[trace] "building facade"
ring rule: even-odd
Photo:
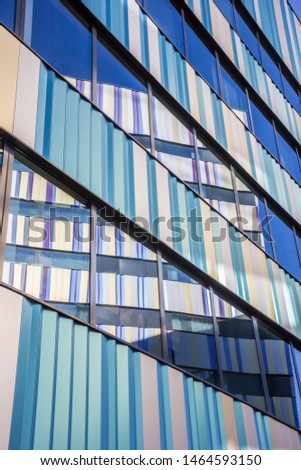
[[[0,56],[3,70],[0,76],[0,140],[0,371],[6,385],[0,392],[0,449],[301,449],[301,99],[301,22],[292,0],[100,0],[0,0]]]

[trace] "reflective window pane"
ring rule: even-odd
[[[237,28],[238,33],[241,38],[245,44],[259,62],[261,62],[259,48],[259,44],[257,38],[255,34],[251,29],[246,22],[242,17],[239,12],[236,12]]]
[[[206,46],[202,41],[190,27],[186,24],[185,26],[186,30],[186,34],[188,54],[188,59],[195,68],[206,81],[219,93],[219,88],[217,70],[216,60],[214,55]]]
[[[251,111],[252,115],[254,128],[254,132],[257,137],[266,148],[278,159],[278,155],[275,134],[274,129],[272,124],[264,115],[254,103],[250,100]]]
[[[236,309],[216,296],[214,296],[215,309],[218,321],[219,337],[219,345],[221,357],[221,362],[226,390],[262,409],[265,409],[265,402],[259,364],[259,360],[256,347],[255,336],[252,319],[246,316]]]
[[[294,276],[301,281],[301,268],[298,256],[293,230],[287,226],[284,222],[269,209],[271,233],[274,243],[277,261]]]
[[[298,386],[297,377],[292,354],[291,346],[267,327],[260,322],[258,322],[261,347],[263,359],[264,370],[266,375],[272,413],[280,419],[294,426],[301,427],[301,409],[300,392]]]
[[[33,7],[32,39],[31,44],[32,48],[36,51],[59,72],[69,78],[72,82],[77,87],[90,98],[91,94],[92,54],[92,50],[91,46],[92,42],[90,30],[79,21],[75,15],[66,8],[60,0],[49,0],[45,1],[37,0],[33,0]]]
[[[180,178],[188,183],[194,189],[198,192],[197,173],[194,146],[194,137],[192,133],[175,115],[170,112],[166,106],[153,95],[152,107],[153,105],[153,124],[155,139],[155,148],[157,158],[163,163]]]
[[[166,322],[169,356],[169,360],[176,365],[190,372],[199,377],[207,380],[213,383],[218,384],[216,349],[213,330],[212,309],[210,301],[210,294],[209,290],[202,286],[170,263],[163,262],[163,271],[164,301],[166,316]]]
[[[298,181],[301,186],[301,168],[299,160],[299,157],[296,152],[288,143],[284,137],[277,131],[277,136],[279,152],[281,157],[281,161],[290,174]]]
[[[144,84],[124,65],[121,62],[101,41],[97,41],[97,106],[126,131],[133,135],[138,140],[148,149],[150,148],[150,137],[148,99],[147,90]]]
[[[274,61],[269,53],[265,47],[261,44],[260,43],[260,48],[262,60],[262,64],[264,68],[274,82],[281,91],[283,90],[283,86],[282,82],[281,75],[279,68],[276,62]]]
[[[286,78],[285,74],[282,71],[282,77],[284,85],[284,91],[285,95],[288,100],[297,111],[301,116],[301,105],[300,98],[296,89],[292,84],[291,86],[290,80]]]
[[[234,10],[233,5],[231,0],[214,0],[214,1],[218,7],[222,12],[234,29],[235,29],[235,25]]]
[[[222,94],[223,98],[243,122],[249,127],[249,117],[247,99],[245,92],[243,90],[224,68],[225,67],[221,66],[221,72]]]
[[[198,140],[198,150],[200,173],[203,196],[209,204],[221,213],[225,217],[237,225],[238,221],[235,200],[235,196],[230,169],[217,157]]]
[[[90,211],[76,200],[21,162],[15,159],[13,173],[4,266],[3,271],[3,281],[25,292],[55,305],[87,321],[89,317],[89,278],[90,260],[89,219]]]
[[[294,12],[297,16],[300,22],[301,22],[301,5],[300,0],[288,0],[289,2],[289,3],[294,11]]]
[[[159,296],[157,272],[157,261],[156,254],[148,249],[144,244],[136,242],[128,235],[99,217],[96,229],[97,251],[96,304],[97,304],[96,321],[98,327],[108,332],[158,356],[162,356],[161,339],[161,332],[159,306]]]
[[[184,54],[183,28],[182,23],[182,19],[181,15],[172,4],[169,0],[162,0],[158,1],[150,0],[144,0],[144,7],[150,15],[174,45]]]
[[[2,22],[12,30],[14,30],[15,22],[16,1],[17,0],[0,0],[0,21]]]

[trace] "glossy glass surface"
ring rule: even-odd
[[[278,66],[274,61],[267,50],[266,49],[261,43],[260,47],[262,62],[263,67],[280,90],[283,91],[283,85],[280,71]]]
[[[250,99],[250,104],[254,129],[255,134],[263,145],[279,160],[278,154],[275,135],[274,129],[272,124],[259,109]]]
[[[186,22],[185,28],[187,43],[188,55],[188,59],[195,68],[206,81],[219,93],[219,88],[217,70],[216,60],[213,54],[206,46]]]
[[[144,0],[144,7],[148,13],[154,20],[170,40],[183,54],[184,52],[183,28],[181,15],[172,4],[169,0],[162,0],[158,1],[150,0]]]
[[[69,78],[83,82],[91,82],[92,70],[92,40],[90,31],[79,21],[73,13],[66,8],[60,0],[49,0],[45,1],[37,0],[33,0],[32,38],[31,43],[32,48],[39,54],[59,72]],[[90,97],[91,93],[90,87],[84,93]]]
[[[16,0],[0,0],[0,21],[2,22],[12,30],[14,30],[15,24],[15,16],[16,4]]]
[[[234,10],[233,5],[231,0],[214,0],[214,2],[222,12],[229,22],[234,29],[235,29],[235,23]]]
[[[192,133],[174,114],[169,111],[165,105],[153,95],[152,107],[153,125],[155,140],[156,157],[180,178],[186,182],[194,189],[198,191],[197,169],[195,160],[194,137]]]
[[[291,147],[283,136],[277,131],[277,136],[278,146],[282,164],[288,171],[299,183],[301,186],[301,168],[299,158],[295,150]]]
[[[300,22],[301,22],[301,5],[300,0],[288,0],[289,3],[294,11]]]
[[[248,106],[246,94],[243,90],[238,84],[231,76],[222,65],[221,67],[221,77],[222,95],[224,99],[233,110],[243,121],[247,126],[250,126],[249,119]]]
[[[160,319],[159,308],[159,297],[156,254],[148,249],[145,245],[136,242],[126,234],[99,217],[96,229],[97,250],[96,299],[97,308],[96,315],[96,322],[98,327],[110,333],[158,356],[162,356]]]
[[[290,82],[286,77],[284,73],[282,71],[282,76],[284,87],[284,91],[285,95],[288,100],[297,111],[301,116],[301,105],[300,98],[296,89]]]
[[[257,38],[255,34],[246,22],[238,12],[236,12],[237,30],[239,35],[245,44],[259,62],[261,62],[260,55],[259,46]]]
[[[76,200],[48,181],[15,158],[9,212],[8,225],[3,273],[3,281],[25,292],[55,305],[87,321],[89,317],[89,272],[90,266],[89,219],[90,211]]]
[[[271,234],[274,241],[274,245],[276,256],[277,261],[293,275],[301,282],[301,268],[298,256],[293,230],[286,225],[282,220],[269,209]]]
[[[263,359],[264,370],[266,375],[272,413],[284,421],[294,426],[301,427],[301,410],[300,391],[295,367],[293,359],[291,346],[275,333],[260,322],[258,322],[261,347]],[[300,353],[297,351],[297,361],[300,357]]]

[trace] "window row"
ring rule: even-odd
[[[91,213],[89,208],[32,169],[24,156],[16,151],[13,167],[9,211],[6,227],[6,243],[2,274],[2,281],[14,287],[86,321],[93,321],[97,327],[171,363],[184,370],[221,388],[256,407],[269,412],[290,425],[301,427],[301,397],[300,393],[301,361],[301,351],[288,342],[269,327],[243,313],[206,286],[202,285],[167,259],[163,259],[148,245],[133,238],[115,225],[113,221]],[[91,239],[95,244],[96,268],[91,271]],[[91,316],[91,308],[95,308],[95,318]]]
[[[181,29],[182,17],[169,0],[163,0],[159,2],[145,0],[140,2],[173,42],[186,56],[196,69],[222,97],[233,110],[255,134],[268,150],[301,185],[301,161],[296,148],[292,146],[275,126],[254,103],[250,101],[245,89],[233,78],[223,63],[219,63],[213,53],[189,25],[185,23],[185,30]],[[64,75],[83,93],[90,99],[92,98],[92,41],[91,32],[59,0],[49,0],[42,2],[34,0],[33,7],[32,31],[30,35],[31,46],[58,71]],[[117,122],[123,127],[131,119],[133,102],[137,108],[136,119],[133,123],[137,135],[143,125],[148,126],[148,116],[144,113],[147,97],[141,93],[146,91],[146,85],[129,72],[128,67],[120,62],[99,39],[97,43],[97,86],[95,102],[110,115],[114,114]],[[14,1],[6,5],[6,0],[0,0],[3,4],[4,20],[9,26],[13,27],[12,19],[14,15]],[[224,13],[229,10],[231,4],[227,1],[217,2]],[[123,103],[129,102],[128,108],[124,109],[118,105],[124,95]],[[118,86],[129,89],[120,90]]]

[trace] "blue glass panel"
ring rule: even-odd
[[[244,122],[249,126],[249,120],[247,99],[245,93],[242,89],[237,83],[221,65],[221,79],[222,93],[223,97],[230,107],[244,112],[244,118],[245,116]]]
[[[301,21],[301,4],[300,0],[288,0],[295,13],[299,19],[300,23]]]
[[[261,45],[261,49],[262,64],[264,68],[271,78],[281,91],[283,91],[283,86],[280,72],[279,68],[270,55],[264,47],[265,46]]]
[[[158,1],[150,0],[144,0],[144,6],[147,11],[169,39],[170,39],[183,54],[184,52],[183,29],[182,18],[180,14],[171,3],[169,0],[162,0]]]
[[[0,21],[2,22],[12,30],[14,30],[15,22],[15,18],[16,0],[0,0]]]
[[[265,147],[278,159],[278,155],[276,142],[274,129],[272,124],[262,113],[254,103],[250,101],[252,117],[253,118],[254,132],[255,134]]]
[[[33,14],[32,37],[31,46],[47,61],[57,70],[63,74],[78,79],[91,81],[91,71],[92,67],[91,62],[91,34],[87,28],[81,24],[79,20],[58,0],[47,0],[49,1],[34,0],[33,5]]]
[[[278,145],[282,163],[285,167],[297,181],[301,184],[301,171],[299,163],[299,157],[295,151],[287,142],[278,131],[277,133]]]
[[[269,209],[269,215],[271,216],[270,223],[272,238],[273,238],[277,261],[293,275],[299,280],[301,281],[301,267],[299,262],[296,244],[293,231],[278,217]]]
[[[235,29],[235,21],[233,5],[231,0],[214,0],[214,1],[218,7],[222,12],[234,29]]]
[[[237,27],[238,33],[241,38],[250,51],[251,51],[258,61],[261,62],[260,55],[259,46],[257,38],[240,14],[237,12],[236,18],[237,20]]]
[[[146,87],[113,55],[99,40],[97,43],[97,81],[101,83],[116,85],[122,87],[140,91],[146,91]]]
[[[296,89],[292,86],[286,77],[282,73],[282,77],[284,86],[284,92],[287,99],[298,112],[300,115],[301,113],[301,105],[299,96]]]
[[[201,40],[190,27],[186,23],[186,33],[188,53],[188,58],[191,63],[195,68],[208,82],[215,90],[219,92],[219,89],[216,60],[215,57],[209,50]]]

